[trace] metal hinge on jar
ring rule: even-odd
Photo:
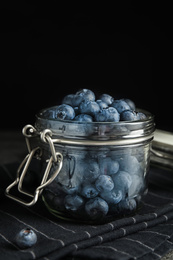
[[[27,148],[28,148],[28,153],[20,165],[17,171],[17,175],[15,181],[7,187],[5,192],[7,197],[8,197],[26,206],[31,206],[35,204],[36,203],[44,188],[52,182],[56,177],[59,173],[62,167],[63,157],[61,153],[55,151],[54,145],[51,138],[52,134],[50,130],[44,130],[44,131],[40,133],[40,136],[41,140],[49,144],[50,149],[51,153],[51,157],[46,161],[47,165],[45,170],[40,184],[35,190],[33,194],[32,194],[28,192],[23,189],[23,182],[29,167],[33,158],[40,160],[42,156],[42,149],[39,147],[31,148],[30,139],[31,138],[37,135],[38,135],[38,133],[35,128],[31,125],[26,125],[23,129],[23,135],[25,136]],[[30,202],[25,201],[19,197],[14,196],[16,195],[11,194],[11,189],[15,186],[17,186],[18,190],[18,192],[23,194],[32,199]],[[53,164],[57,165],[55,172],[52,174],[50,178],[48,178],[51,169]]]

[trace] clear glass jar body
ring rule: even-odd
[[[147,192],[151,142],[153,138],[154,126],[153,116],[146,111],[147,119],[140,121],[112,123],[86,123],[58,120],[50,120],[45,117],[42,110],[37,116],[35,126],[38,132],[48,128],[52,131],[55,142],[54,143],[55,150],[63,155],[63,165],[61,170],[53,182],[44,189],[43,195],[43,199],[50,212],[62,219],[82,221],[90,223],[106,222],[135,212],[139,206],[142,198]],[[42,162],[44,168],[47,160],[51,152],[48,145],[41,142],[40,145],[43,151]],[[55,162],[49,174],[53,174],[57,167]]]

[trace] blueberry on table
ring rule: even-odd
[[[91,219],[98,219],[105,216],[108,213],[109,207],[106,201],[99,197],[95,197],[97,198],[90,199],[85,205],[85,210],[87,214],[88,214]]]
[[[114,187],[114,183],[111,177],[107,175],[100,175],[97,179],[95,183],[96,187],[99,192],[106,191],[111,191]]]
[[[119,122],[120,116],[117,110],[113,107],[110,107],[103,109],[99,111],[97,112],[99,113],[95,113],[95,120],[98,122]]]
[[[139,120],[135,111],[130,110],[127,110],[123,111],[120,115],[121,122],[122,121],[132,121]]]
[[[83,114],[87,114],[93,116],[97,113],[99,112],[100,108],[98,104],[94,101],[84,101],[80,104],[79,109],[80,113]]]
[[[32,247],[35,243],[36,245],[37,240],[37,236],[35,232],[31,229],[29,228],[25,228],[27,229],[22,229],[16,236],[16,244],[21,248],[23,248],[21,249]]]
[[[66,209],[68,210],[75,211],[79,209],[83,204],[84,202],[83,198],[78,195],[68,195],[65,197],[64,204]]]
[[[124,100],[120,99],[121,100],[116,100],[110,105],[115,108],[116,108],[116,109],[120,114],[125,110],[130,110],[130,107]]]
[[[56,110],[56,115],[57,119],[67,120],[71,120],[74,119],[75,115],[74,109],[71,106],[64,104],[60,105],[59,105]]]
[[[100,99],[108,105],[111,105],[113,103],[114,99],[113,97],[107,94],[102,94],[100,97]]]
[[[81,114],[77,115],[74,119],[74,121],[85,122],[93,122],[93,120],[92,116],[85,114]]]

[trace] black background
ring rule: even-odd
[[[116,1],[114,6],[109,4],[98,4],[95,9],[93,5],[78,6],[69,6],[68,2],[64,7],[60,6],[58,1],[48,1],[44,2],[30,1],[12,2],[6,1],[0,10],[1,24],[0,34],[1,42],[1,67],[0,71],[1,97],[1,129],[13,128],[20,129],[26,124],[35,122],[35,113],[42,108],[59,104],[64,95],[75,92],[81,88],[91,88],[98,96],[102,93],[107,93],[117,98],[131,98],[138,107],[148,110],[154,114],[157,128],[173,131],[172,118],[173,106],[172,95],[172,30],[171,25],[172,21],[171,6],[164,2],[160,3],[156,2],[151,5],[152,0],[141,4],[129,1],[119,6]]]

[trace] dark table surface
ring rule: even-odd
[[[11,163],[16,162],[20,163],[22,159],[23,159],[27,152],[25,141],[25,140],[20,130],[9,130],[7,131],[0,131],[0,164],[7,164]],[[172,251],[168,253],[161,259],[164,260],[169,260],[173,259],[173,253]]]

